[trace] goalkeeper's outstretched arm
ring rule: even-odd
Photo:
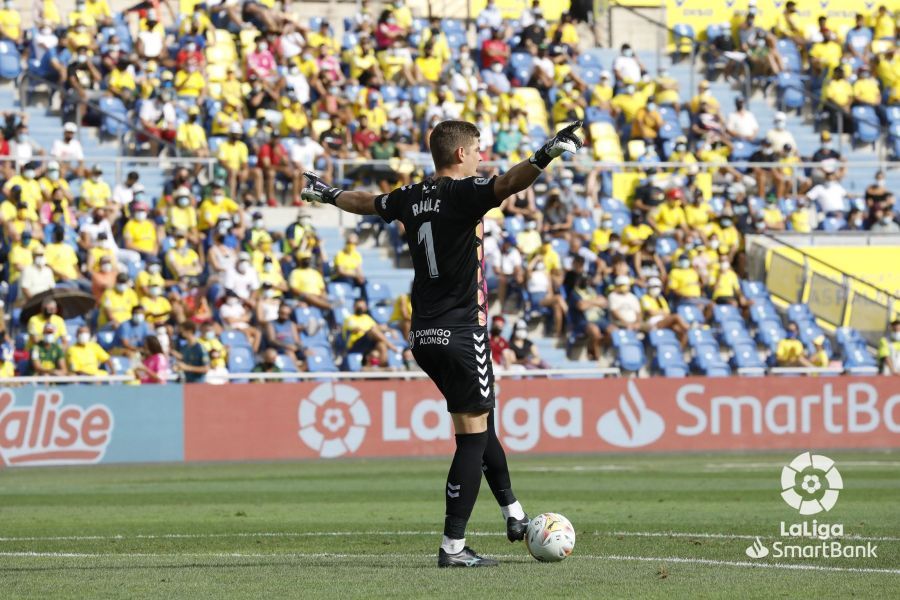
[[[574,153],[581,148],[583,142],[575,132],[582,126],[582,121],[576,121],[560,131],[529,158],[515,165],[502,175],[497,178],[494,184],[494,192],[497,200],[501,201],[531,186],[551,161],[566,152]]]
[[[329,186],[320,180],[315,173],[308,171],[303,174],[307,180],[307,185],[303,190],[301,196],[304,201],[332,204],[345,211],[361,215],[372,215],[376,214],[374,201],[377,196],[368,192],[343,190]]]

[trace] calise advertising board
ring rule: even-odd
[[[0,391],[0,467],[101,463],[310,459],[315,458],[448,455],[453,449],[452,424],[443,399],[429,380],[409,381],[351,381],[225,385],[19,387]],[[496,425],[502,443],[511,452],[565,453],[813,448],[900,448],[900,381],[893,377],[790,378],[586,379],[505,379],[498,383]]]

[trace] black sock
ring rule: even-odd
[[[496,434],[494,426],[494,411],[492,408],[488,417],[488,438],[482,460],[482,469],[493,494],[500,506],[508,506],[516,502],[516,498],[511,489],[511,484],[507,462],[504,450]]]
[[[453,539],[464,539],[466,525],[476,501],[480,485],[481,477],[480,465],[488,437],[487,431],[473,434],[459,434],[455,435],[457,448],[449,471],[445,490],[446,498],[446,507],[444,535]]]

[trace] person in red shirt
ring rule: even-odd
[[[196,40],[191,37],[182,47],[176,55],[176,65],[179,70],[190,64],[194,64],[200,67],[204,67],[206,62],[204,53],[200,48]]]
[[[506,66],[510,56],[510,47],[503,39],[503,33],[501,29],[493,28],[491,38],[484,41],[481,48],[482,68],[487,69],[496,63]]]
[[[505,320],[501,315],[497,315],[492,318],[490,333],[490,344],[492,360],[495,365],[505,367],[509,364],[508,360],[509,356],[512,352],[509,348],[509,344],[506,338],[502,336],[502,331],[505,324]]]
[[[367,154],[369,147],[379,139],[379,135],[373,130],[368,127],[368,119],[365,115],[359,116],[359,126],[356,132],[353,136],[353,143],[357,151],[362,154]]]
[[[288,152],[280,141],[278,130],[270,130],[268,139],[260,146],[257,156],[257,166],[253,169],[257,198],[263,198],[263,192],[265,187],[265,196],[268,200],[269,206],[276,206],[275,181],[279,174],[291,181],[293,190],[302,188],[302,171],[291,168]]]

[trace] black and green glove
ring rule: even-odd
[[[583,141],[575,132],[582,127],[582,121],[578,120],[558,132],[553,138],[549,140],[529,158],[529,162],[541,170],[544,170],[552,160],[560,156],[565,152],[574,153],[578,151],[583,145]]]
[[[330,186],[322,182],[316,173],[309,171],[305,171],[304,176],[308,180],[306,185],[301,192],[301,198],[305,201],[319,203],[326,203],[335,205],[337,199],[344,190]]]

